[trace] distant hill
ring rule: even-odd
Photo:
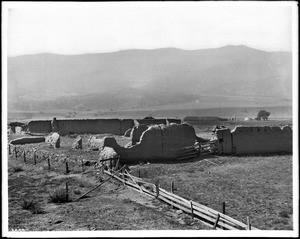
[[[35,110],[44,109],[88,109],[130,109],[192,102],[205,95],[243,96],[252,98],[267,97],[281,99],[289,104],[292,97],[292,54],[288,52],[267,52],[242,46],[228,46],[214,49],[194,50],[184,50],[173,48],[167,48],[151,50],[126,50],[109,53],[101,53],[77,55],[60,55],[47,53],[34,55],[27,55],[8,58],[8,97],[9,109]],[[274,101],[275,106],[279,103]]]

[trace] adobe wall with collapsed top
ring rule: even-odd
[[[230,132],[230,138],[227,130],[223,130],[217,131],[218,143],[218,149],[219,153],[231,153],[239,155],[242,154],[254,154],[277,153],[281,152],[292,153],[292,130],[288,125],[282,128],[278,127],[271,127],[267,126],[263,127],[249,127],[239,126]],[[226,131],[226,137],[222,134]],[[229,149],[231,144],[231,150]]]
[[[28,124],[28,130],[29,132],[40,133],[48,133],[52,132],[51,120],[36,120],[34,121],[30,121]]]
[[[119,135],[123,135],[126,131],[134,126],[134,121],[130,119],[122,119],[124,120],[116,119],[66,119],[58,120],[56,119],[52,121],[48,120],[44,121],[30,121],[28,124],[28,131],[36,133],[43,133],[58,132],[62,135],[71,134],[73,133],[80,134],[88,133],[95,134],[109,133]]]
[[[120,155],[121,159],[127,162],[133,162],[142,160],[153,161],[158,160],[162,160],[175,159],[178,155],[179,149],[189,146],[194,146],[196,139],[195,131],[192,126],[185,124],[181,124],[179,125],[173,123],[169,125],[155,125],[151,126],[141,134],[140,140],[137,144],[127,148],[121,147],[115,143],[115,140],[109,139],[105,141],[105,146],[113,147],[116,152]]]

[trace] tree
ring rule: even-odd
[[[271,113],[265,110],[260,110],[259,113],[258,113],[256,118],[254,119],[259,120],[268,120],[268,118]]]

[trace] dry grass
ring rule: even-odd
[[[185,198],[199,202],[221,212],[222,212],[222,204],[225,200],[226,206],[226,214],[245,223],[247,215],[250,217],[253,226],[263,229],[268,229],[291,230],[293,209],[292,204],[292,155],[267,156],[227,157],[216,156],[208,159],[209,161],[199,159],[192,162],[173,164],[146,164],[142,166],[136,166],[132,173],[137,176],[139,170],[141,170],[141,177],[154,183],[159,178],[161,187],[168,190],[170,189],[171,182],[175,182],[175,193]]]

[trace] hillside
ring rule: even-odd
[[[101,53],[78,55],[58,55],[49,53],[14,57],[8,59],[8,96],[9,110],[16,109],[28,110],[53,109],[96,109],[111,110],[131,109],[172,104],[180,104],[192,102],[206,95],[217,95],[250,97],[251,101],[265,97],[277,98],[285,104],[291,105],[292,91],[292,55],[288,52],[267,52],[254,49],[244,46],[227,46],[222,48],[198,50],[182,50],[174,48],[169,48],[150,50],[126,50],[109,53]],[[255,103],[264,106],[264,101]],[[279,102],[274,102],[275,107]],[[207,108],[206,104],[201,108]]]

